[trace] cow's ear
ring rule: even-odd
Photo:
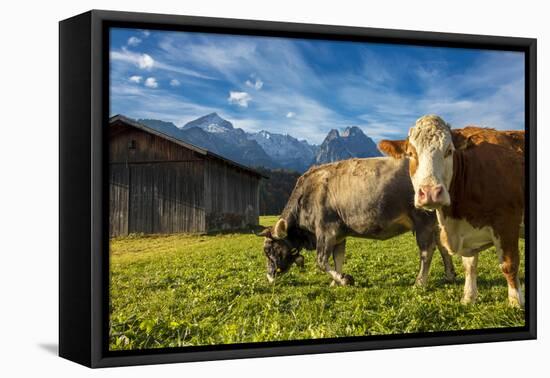
[[[255,235],[262,237],[271,238],[272,236],[272,228],[270,227],[266,227],[259,233]]]
[[[280,218],[274,227],[272,232],[273,238],[278,239],[282,239],[286,238],[287,234],[287,223],[284,219]]]
[[[386,155],[396,158],[401,158],[406,155],[407,145],[407,140],[383,140],[378,143],[378,149]]]
[[[451,132],[453,144],[456,150],[463,150],[468,148],[471,144],[471,143],[470,139],[462,134],[459,129],[454,129],[456,130],[451,130]]]

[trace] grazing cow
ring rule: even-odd
[[[317,251],[317,265],[332,277],[332,284],[353,285],[354,279],[348,274],[343,273],[342,268],[344,260],[346,236],[355,236],[383,240],[390,238],[411,230],[415,232],[417,244],[420,251],[420,270],[416,282],[420,285],[426,284],[428,272],[434,250],[438,241],[437,221],[434,215],[426,211],[415,209],[413,202],[413,189],[408,173],[406,162],[384,157],[385,158],[352,159],[313,167],[300,177],[279,220],[274,227],[267,228],[259,235],[264,237],[264,251],[268,262],[267,277],[272,283],[276,276],[285,273],[294,263],[303,266],[303,257],[299,254],[302,249]],[[451,258],[444,249],[439,248],[445,267],[446,278],[450,281],[454,280],[455,274]],[[334,267],[328,262],[332,256]]]
[[[438,116],[428,115],[419,119],[409,132],[407,141],[380,141],[379,148],[384,152],[395,157],[409,156],[409,172],[414,189],[414,203],[417,208],[435,210],[440,228],[440,241],[451,253],[462,256],[466,279],[462,303],[474,302],[478,293],[476,284],[478,253],[494,244],[498,254],[501,269],[507,281],[509,303],[514,306],[522,306],[524,302],[519,280],[519,255],[518,242],[524,211],[524,132],[500,132],[490,129],[478,129],[473,133],[453,129]]]

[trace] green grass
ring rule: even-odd
[[[354,276],[357,284],[353,287],[329,287],[330,278],[315,267],[315,252],[305,252],[306,268],[304,272],[295,267],[274,285],[267,283],[266,264],[262,249],[262,239],[250,233],[211,235],[130,236],[111,240],[111,294],[110,349],[114,350],[320,338],[520,326],[524,326],[524,311],[507,306],[507,289],[493,248],[480,254],[478,282],[479,298],[475,305],[460,305],[464,279],[460,258],[454,258],[458,278],[456,283],[444,284],[442,262],[438,255],[434,255],[428,288],[413,288],[418,266],[418,257],[414,237],[410,233],[384,242],[353,238],[348,239],[344,271]],[[261,224],[265,226],[274,224],[276,217],[261,217]],[[523,257],[524,244],[522,240],[520,246]]]

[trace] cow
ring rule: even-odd
[[[438,243],[437,221],[434,215],[423,210],[414,209],[413,200],[413,189],[409,176],[406,162],[384,157],[377,158],[351,159],[312,167],[299,178],[280,217],[274,226],[265,229],[258,235],[264,237],[264,252],[267,259],[267,277],[270,283],[290,269],[293,264],[303,266],[303,257],[300,253],[301,249],[316,250],[318,267],[332,278],[331,285],[353,285],[354,280],[352,276],[343,272],[346,240],[347,235],[373,239],[385,240],[412,230],[415,234],[420,254],[420,269],[416,281],[416,285],[425,285],[435,247]],[[453,281],[456,275],[451,259],[443,247],[439,247],[445,268],[445,273],[447,281]],[[334,266],[330,266],[330,258],[333,258]]]
[[[505,147],[522,155],[524,154],[525,144],[525,132],[522,130],[511,130],[503,131],[490,128],[475,126],[467,126],[460,129],[451,129],[452,138],[456,149],[462,150],[483,143],[487,143],[496,144]]]
[[[436,212],[440,230],[440,241],[450,253],[462,256],[465,273],[465,283],[462,303],[474,303],[478,295],[477,284],[477,271],[478,253],[494,245],[500,260],[500,267],[508,286],[508,301],[511,306],[523,307],[524,301],[518,274],[520,261],[518,244],[524,213],[524,135],[523,131],[505,132],[479,128],[473,133],[453,129],[441,118],[435,115],[426,115],[417,120],[414,126],[410,129],[407,140],[379,142],[379,149],[388,155],[398,158],[407,158],[409,162],[409,172],[414,190],[414,203],[417,208]]]

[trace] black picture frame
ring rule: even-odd
[[[93,10],[62,21],[59,25],[59,128],[59,186],[60,221],[59,229],[59,356],[90,367],[102,367],[287,355],[488,342],[535,339],[537,334],[536,299],[536,39],[336,26],[153,14]],[[526,160],[527,201],[525,222],[526,276],[525,327],[346,338],[206,346],[123,352],[107,351],[109,305],[108,278],[108,184],[105,177],[108,147],[104,125],[108,124],[109,94],[108,71],[108,28],[116,26],[149,29],[173,30],[338,40],[380,42],[399,44],[521,51],[525,53],[525,90]]]

